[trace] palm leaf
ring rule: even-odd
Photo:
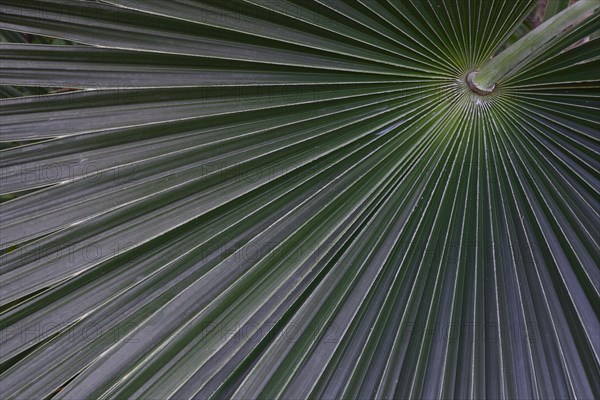
[[[2,392],[4,398],[480,398],[596,398],[600,396],[598,197],[600,48],[598,39],[574,45],[599,30],[598,13],[554,39],[500,81],[491,96],[480,96],[471,91],[464,77],[487,62],[520,25],[535,5],[532,0],[446,1],[239,0],[233,1],[5,1],[0,6],[0,29],[60,38],[74,45],[1,43],[1,85],[80,89],[63,93],[2,99],[0,141],[20,144],[0,152],[1,193],[17,197],[0,205],[2,219],[0,301]]]

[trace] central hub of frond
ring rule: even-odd
[[[466,79],[466,81],[470,89],[475,93],[482,96],[486,96],[492,94],[497,86],[494,83],[491,87],[485,88],[482,87],[477,84],[474,79],[477,72],[478,71],[473,71],[469,73],[468,72]]]

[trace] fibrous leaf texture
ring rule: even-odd
[[[0,79],[5,97],[19,94],[19,87],[56,88],[46,95],[4,98],[0,103],[1,141],[10,145],[0,153],[1,193],[15,198],[1,203],[0,330],[1,398],[6,399],[189,399],[265,399],[600,398],[599,359],[599,79],[598,13],[570,29],[500,80],[490,95],[472,93],[464,77],[486,64],[536,5],[530,0],[296,0],[193,1],[189,0],[39,1],[4,0],[0,6],[0,27],[8,39],[20,32],[62,39],[74,45],[1,43]]]

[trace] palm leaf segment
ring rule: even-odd
[[[504,78],[490,96],[474,95],[463,79],[488,59],[532,9],[532,1],[317,1],[259,0],[216,2],[132,0],[98,2],[8,1],[1,4],[1,28],[67,39],[81,45],[65,46],[2,44],[2,84],[89,89],[53,95],[2,100],[2,141],[25,144],[1,152],[2,193],[33,192],[0,205],[2,216],[1,340],[2,392],[4,398],[189,398],[296,398],[567,397],[590,398],[599,396],[598,143],[599,40],[565,48],[598,30],[598,14],[553,41],[529,62]]]

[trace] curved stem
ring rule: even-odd
[[[487,62],[473,77],[473,82],[475,86],[484,91],[489,90],[502,78],[509,72],[517,69],[533,56],[549,42],[561,34],[568,28],[581,22],[594,14],[600,7],[600,3],[596,0],[580,0],[542,24],[501,53]]]

